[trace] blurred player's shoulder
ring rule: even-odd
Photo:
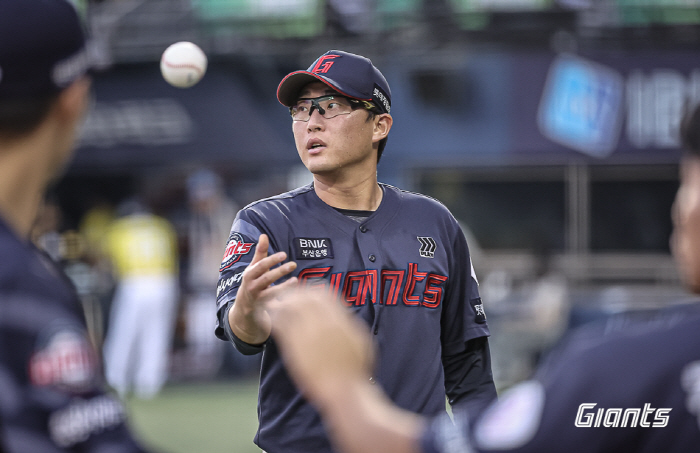
[[[35,278],[42,277],[52,267],[43,262],[43,258],[38,249],[32,254],[33,247],[29,244],[22,241],[12,232],[7,225],[0,220],[0,253],[3,258],[0,262],[0,288],[6,289],[19,286],[22,282],[28,278]],[[47,256],[45,259],[50,260]]]
[[[621,337],[632,337],[640,335],[657,335],[666,330],[673,330],[676,326],[689,322],[700,322],[700,300],[692,299],[679,301],[674,304],[653,309],[631,310],[608,316],[599,321],[595,321],[585,325],[574,331],[569,340],[593,346],[599,343],[614,341]]]
[[[73,293],[73,285],[47,254],[41,251],[32,244],[22,241],[9,229],[7,225],[0,221],[0,254],[3,258],[0,262],[0,290],[6,297],[13,296],[51,299],[55,302],[61,301],[65,304],[69,304]]]
[[[547,371],[552,365],[566,362],[572,364],[574,356],[581,363],[586,363],[592,371],[591,364],[597,364],[602,367],[611,367],[629,370],[633,369],[631,362],[640,360],[640,352],[647,358],[654,356],[655,361],[673,362],[677,360],[683,362],[693,355],[700,360],[700,352],[686,345],[700,343],[700,300],[684,301],[661,308],[648,310],[635,310],[609,316],[599,321],[594,321],[577,328],[565,336],[557,347],[552,351],[541,370]]]

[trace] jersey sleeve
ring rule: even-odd
[[[472,339],[486,336],[490,334],[482,301],[480,297],[477,278],[472,264],[466,239],[454,218],[454,236],[452,241],[451,258],[449,265],[450,278],[447,286],[446,299],[441,317],[441,339],[443,350],[443,355],[447,356],[464,352],[466,342]]]
[[[262,347],[247,344],[238,339],[231,330],[228,321],[228,312],[233,305],[242,280],[242,273],[252,261],[258,242],[259,236],[264,233],[270,236],[270,232],[258,221],[253,213],[247,209],[239,211],[234,221],[223,252],[223,256],[219,271],[219,278],[217,286],[217,322],[214,335],[223,340],[230,341],[244,354],[254,354],[262,351]],[[268,253],[274,253],[271,245]]]
[[[135,453],[144,451],[129,432],[126,421],[126,412],[121,402],[114,396],[107,393],[97,356],[84,326],[79,321],[77,310],[73,314],[50,301],[13,294],[0,294],[0,344],[13,346],[0,348],[0,452],[64,452],[109,451],[115,453]]]
[[[447,299],[441,319],[442,362],[445,375],[445,386],[448,399],[453,408],[459,407],[469,411],[473,415],[478,414],[486,405],[497,397],[495,385],[493,378],[488,340],[489,331],[483,306],[479,293],[477,278],[472,265],[466,240],[455,220],[456,232],[453,249],[455,254],[452,258],[450,272],[451,278],[447,293]]]

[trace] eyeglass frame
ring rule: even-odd
[[[349,114],[353,112],[341,113],[329,118],[324,117],[325,110],[319,106],[319,102],[325,100],[330,100],[336,98],[341,98],[350,102],[353,111],[359,108],[363,108],[376,114],[380,114],[381,113],[378,107],[370,101],[356,99],[340,94],[328,94],[330,95],[325,95],[314,98],[301,98],[297,99],[297,103],[300,101],[311,101],[311,107],[309,110],[309,117],[305,120],[299,119],[295,119],[293,111],[297,104],[289,107],[290,117],[291,115],[294,122],[308,122],[310,119],[314,108],[326,119],[331,119],[337,116]]]

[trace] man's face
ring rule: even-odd
[[[682,277],[685,283],[692,292],[700,294],[700,157],[694,156],[687,156],[682,159],[680,170],[680,185],[673,207],[673,219],[674,229],[671,241],[671,247]]]
[[[376,151],[373,147],[373,142],[378,142],[375,138],[374,133],[376,120],[368,122],[368,112],[361,108],[353,110],[350,114],[340,115],[326,119],[314,107],[308,122],[298,121],[293,121],[293,131],[297,150],[302,161],[309,171],[318,175],[328,175],[355,168],[376,171]],[[314,98],[335,93],[328,86],[320,82],[314,82],[303,88],[299,95],[300,98]]]

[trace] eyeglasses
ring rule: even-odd
[[[295,105],[290,107],[290,111],[293,121],[297,121],[308,122],[315,107],[324,118],[329,119],[341,115],[349,114],[354,110],[358,108],[364,108],[378,113],[376,106],[368,101],[354,99],[339,95],[327,95],[314,98],[300,98]]]

